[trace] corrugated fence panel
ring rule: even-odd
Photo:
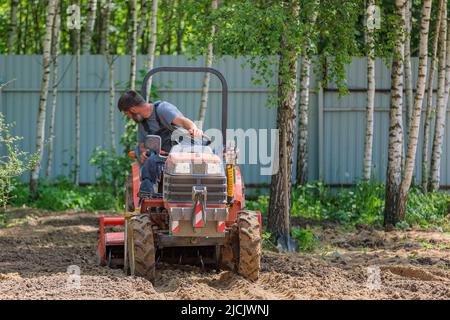
[[[318,77],[314,75],[311,81],[309,120],[309,179],[314,180],[322,177],[327,184],[349,184],[359,180],[362,173],[365,127],[365,112],[367,95],[364,91],[367,82],[366,59],[355,58],[347,68],[347,84],[351,94],[341,97],[332,82],[322,93],[318,90]],[[0,111],[5,115],[8,122],[14,122],[13,134],[25,137],[20,143],[23,149],[30,152],[35,150],[36,123],[41,79],[41,56],[12,56],[0,56],[0,83],[16,79],[0,92]],[[106,149],[110,148],[108,67],[104,56],[81,56],[81,157],[80,180],[84,183],[95,182],[96,170],[88,163],[95,147]],[[226,78],[229,86],[228,113],[228,127],[232,129],[271,129],[276,127],[276,107],[266,105],[270,91],[264,83],[256,84],[251,80],[256,74],[245,64],[245,57],[236,58],[224,57],[213,64]],[[60,80],[56,114],[52,176],[70,175],[74,164],[75,122],[75,57],[62,55],[59,59]],[[390,87],[390,62],[379,59],[376,63],[376,83],[373,164],[373,175],[379,181],[384,180],[386,169],[389,121]],[[161,99],[167,100],[176,105],[185,115],[194,120],[198,119],[203,73],[162,73],[154,76],[154,84]],[[204,129],[221,127],[221,83],[213,74],[210,83],[210,91]],[[128,88],[130,56],[118,56],[114,63],[116,88],[115,105],[121,93]],[[204,58],[193,59],[186,56],[156,56],[155,66],[204,66]],[[264,184],[270,182],[270,176],[260,175],[261,164],[242,164],[242,171],[247,184]],[[448,155],[450,130],[447,126],[442,159],[442,184],[450,185],[450,159]],[[146,71],[147,56],[138,56],[136,89],[140,91],[142,79]],[[115,108],[115,124],[117,142],[124,129],[124,117]],[[421,143],[420,139],[416,167],[416,177],[420,180]],[[248,158],[252,155],[247,146],[240,156]],[[50,89],[47,110],[49,115],[51,96]],[[46,155],[42,164],[44,174],[47,161]],[[320,94],[323,94],[323,107],[319,106]],[[417,69],[417,59],[413,59],[413,70]],[[267,145],[270,150],[270,135],[269,131]],[[414,85],[417,80],[417,72],[414,72]]]

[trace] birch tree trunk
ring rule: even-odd
[[[433,44],[432,59],[428,80],[425,121],[424,122],[424,132],[422,148],[422,188],[424,192],[428,191],[429,175],[429,171],[428,164],[430,145],[431,125],[433,113],[433,107],[432,103],[433,99],[433,88],[434,80],[437,58],[437,52],[438,48],[441,23],[443,8],[444,0],[440,0],[439,3],[438,15],[435,28]]]
[[[408,138],[408,145],[405,166],[403,174],[403,179],[400,188],[398,199],[396,218],[397,221],[402,221],[404,218],[406,210],[407,198],[413,175],[417,149],[421,116],[425,90],[428,67],[428,47],[429,29],[432,1],[432,0],[424,0],[422,11],[421,26],[419,50],[419,66],[416,92],[414,104],[414,108],[411,115]]]
[[[405,83],[405,93],[406,115],[406,132],[409,132],[409,128],[412,114],[413,102],[413,87],[412,78],[411,55],[411,23],[412,25],[411,16],[411,0],[407,1],[406,14],[406,25],[405,44],[404,61]]]
[[[387,229],[391,229],[397,222],[396,217],[398,197],[401,181],[402,155],[403,141],[402,114],[403,92],[403,77],[404,65],[403,61],[404,53],[405,10],[406,0],[395,0],[396,10],[396,15],[401,22],[396,31],[395,45],[393,52],[393,56],[391,76],[391,91],[390,114],[389,140],[388,145],[388,158],[386,184],[385,206],[384,215],[384,224]]]
[[[88,5],[87,19],[85,32],[84,32],[83,36],[82,47],[82,53],[85,54],[89,54],[90,52],[91,45],[92,39],[92,35],[94,28],[96,18],[97,6],[97,0],[89,0]]]
[[[105,40],[106,52],[102,53],[106,55],[107,66],[108,64],[109,89],[109,122],[110,130],[111,146],[112,152],[114,155],[117,147],[116,143],[115,120],[114,113],[115,115],[115,94],[114,71],[114,63],[115,59],[112,54],[111,49],[109,37],[109,32],[107,31],[104,35]],[[103,14],[103,19],[105,24],[109,25],[110,16],[111,0],[106,0],[105,7]]]
[[[30,180],[30,195],[34,200],[39,196],[37,191],[39,175],[43,153],[45,134],[45,127],[46,107],[50,74],[51,53],[52,37],[52,27],[54,20],[55,13],[58,0],[49,0],[48,5],[46,21],[46,29],[43,47],[43,59],[42,64],[43,72],[41,85],[38,114],[37,130],[36,135],[36,151],[39,155],[39,160],[36,165],[32,170]]]
[[[281,39],[280,47],[278,73],[278,97],[277,120],[277,127],[279,130],[279,135],[282,139],[278,141],[278,159],[279,167],[277,172],[272,175],[270,190],[269,210],[267,226],[269,232],[276,237],[281,236],[290,236],[290,213],[292,178],[292,170],[294,155],[294,137],[296,129],[297,70],[298,64],[297,53],[293,45],[288,43],[289,40],[284,34]],[[298,19],[299,8],[297,3],[293,3],[286,7],[289,13],[293,15],[295,19]],[[279,145],[285,143],[280,149]]]
[[[207,107],[208,95],[210,79],[210,73],[206,72],[203,79],[202,90],[201,100],[199,112],[199,122],[202,127],[204,122]],[[213,46],[212,42],[208,42],[208,51],[206,59],[205,67],[209,68],[212,66],[213,56]],[[218,4],[217,0],[212,0],[211,5],[212,11],[216,10]],[[215,32],[215,28],[214,23],[211,28],[211,39],[214,38]]]
[[[373,140],[374,120],[374,111],[375,89],[375,59],[374,36],[374,28],[375,0],[368,0],[367,19],[367,28],[366,39],[368,48],[367,61],[367,98],[366,121],[365,146],[364,154],[363,177],[364,181],[369,181],[371,177],[372,161]]]
[[[130,3],[131,26],[132,29],[131,34],[131,51],[130,74],[130,88],[131,90],[135,90],[136,73],[136,65],[137,43],[137,0],[131,0]]]
[[[54,138],[55,140],[54,131],[55,121],[57,100],[58,82],[59,82],[58,75],[58,60],[60,41],[61,32],[60,27],[60,9],[57,5],[55,16],[53,28],[52,53],[53,75],[52,96],[52,103],[49,122],[49,133],[48,152],[47,161],[46,176],[50,177],[51,173],[53,158]]]
[[[300,89],[299,114],[298,129],[298,143],[297,148],[298,152],[297,161],[297,175],[296,179],[298,183],[304,185],[308,179],[308,122],[309,100],[310,89],[311,67],[311,49],[312,43],[311,38],[313,31],[316,27],[315,25],[318,13],[318,8],[320,1],[316,0],[315,3],[316,7],[314,9],[310,22],[311,32],[307,37],[305,49],[302,53],[302,57]]]
[[[157,24],[158,4],[158,0],[153,0],[152,7],[151,29],[150,40],[149,50],[148,57],[149,55],[148,68],[149,70],[153,69],[154,65],[155,56],[155,52],[157,39]],[[146,98],[146,101],[149,101],[151,94],[152,78],[150,78],[148,82]]]
[[[13,54],[15,51],[15,47],[17,36],[17,27],[16,29],[17,23],[17,11],[19,3],[19,0],[11,0],[10,17],[10,24],[8,42],[8,54]]]
[[[446,53],[447,41],[446,37],[447,31],[447,2],[444,1],[439,40],[440,44],[438,71],[438,86],[437,101],[435,121],[435,129],[433,141],[431,161],[430,174],[431,178],[429,190],[434,191],[438,190],[440,181],[440,166],[442,146],[444,132],[446,111],[445,98],[445,94],[446,90],[445,86],[446,82],[445,78],[446,70]]]
[[[81,48],[80,29],[76,27],[75,32],[75,38],[76,60],[76,64],[75,68],[76,73],[75,96],[75,153],[74,151],[75,159],[74,178],[74,182],[77,186],[79,184],[80,166],[80,149],[81,144],[80,139],[80,100],[81,96],[80,91],[80,54]],[[75,2],[79,7],[80,1],[76,0]]]

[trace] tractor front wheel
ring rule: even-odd
[[[134,274],[145,278],[153,283],[155,279],[155,251],[153,233],[150,217],[142,214],[131,218],[128,223],[128,259],[131,273],[134,269]]]
[[[240,211],[238,217],[239,250],[238,265],[237,272],[251,281],[256,281],[259,276],[261,253],[261,237],[258,216],[255,211]]]

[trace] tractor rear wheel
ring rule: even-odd
[[[256,213],[252,211],[240,211],[238,217],[239,250],[238,265],[238,273],[252,281],[256,281],[259,276],[261,253],[261,238],[259,221]]]
[[[145,278],[153,283],[155,279],[155,251],[152,224],[149,216],[142,214],[131,218],[128,223],[128,260],[130,265],[130,269],[134,271],[135,275],[140,276]]]

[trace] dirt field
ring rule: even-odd
[[[421,231],[392,232],[388,234],[376,230],[358,229],[348,233],[324,226],[316,230],[322,245],[315,253],[282,255],[267,251],[263,253],[261,278],[255,283],[251,283],[240,277],[229,272],[203,272],[196,267],[159,265],[155,287],[144,279],[125,276],[121,270],[113,270],[96,266],[96,249],[98,234],[98,216],[91,213],[46,213],[16,208],[13,218],[18,218],[21,223],[0,230],[0,299],[450,299],[450,234]],[[81,271],[80,289],[75,289],[67,286],[67,269],[68,265],[78,265]],[[24,221],[24,215],[33,215]]]

